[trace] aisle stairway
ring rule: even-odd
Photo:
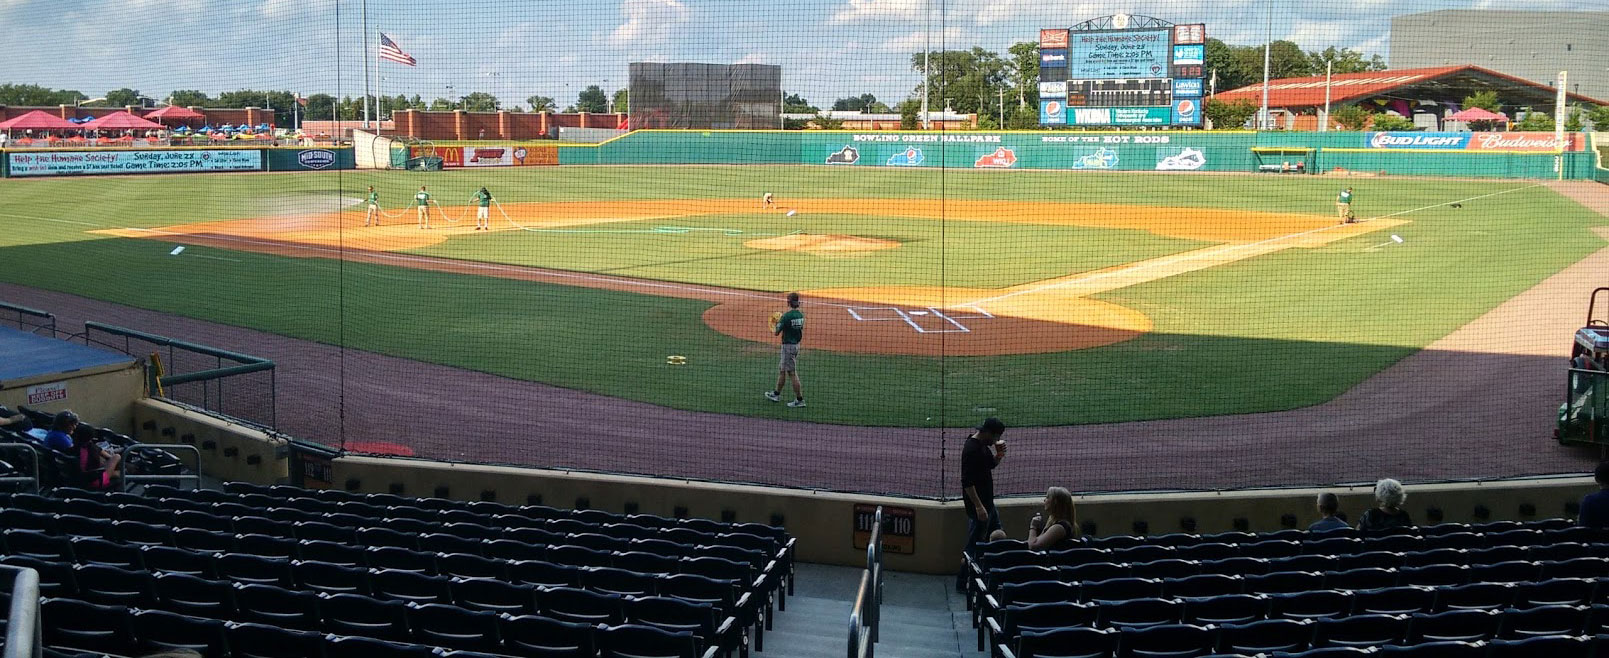
[[[987,654],[975,651],[976,638],[962,599],[954,590],[952,577],[886,572],[882,635],[875,654],[880,658],[982,658]],[[774,630],[767,632],[765,650],[755,658],[841,658],[846,653],[849,615],[861,574],[861,569],[807,564],[798,564],[797,593],[788,599],[787,611],[776,616]]]

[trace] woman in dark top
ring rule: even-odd
[[[1413,523],[1408,513],[1401,508],[1406,496],[1404,489],[1400,482],[1390,478],[1378,480],[1375,489],[1376,507],[1369,509],[1361,515],[1358,527],[1359,531],[1382,531],[1400,527],[1412,527]]]
[[[84,485],[88,488],[97,490],[112,489],[121,474],[121,454],[105,450],[101,444],[95,440],[95,431],[88,426],[79,425],[72,435],[77,461]]]
[[[1067,547],[1077,540],[1076,513],[1071,493],[1067,489],[1060,487],[1049,487],[1044,500],[1044,511],[1031,519],[1029,524],[1028,545],[1031,550],[1050,550]]]

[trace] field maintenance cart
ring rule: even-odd
[[[1609,288],[1602,287],[1594,290],[1590,297],[1586,325],[1575,332],[1567,376],[1567,384],[1564,403],[1559,407],[1555,437],[1561,443],[1578,443],[1595,444],[1609,448],[1609,371],[1609,321],[1595,314],[1602,294],[1605,298],[1606,315],[1609,315]]]

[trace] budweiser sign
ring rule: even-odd
[[[1553,133],[1530,132],[1512,132],[1508,133],[1475,133],[1468,145],[1468,150],[1521,151],[1543,152],[1578,151],[1582,149],[1580,135],[1572,133],[1565,135],[1562,143]]]

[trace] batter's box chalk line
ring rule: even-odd
[[[844,308],[854,320],[867,322],[886,321],[903,321],[917,333],[970,333],[971,329],[959,320],[978,319],[991,319],[995,317],[980,307],[967,305],[946,309],[934,307],[926,307],[911,309],[889,306],[848,306]],[[949,324],[938,328],[925,328],[916,319],[932,316]],[[970,309],[973,313],[966,313],[964,309]],[[962,313],[955,312],[962,309]]]

